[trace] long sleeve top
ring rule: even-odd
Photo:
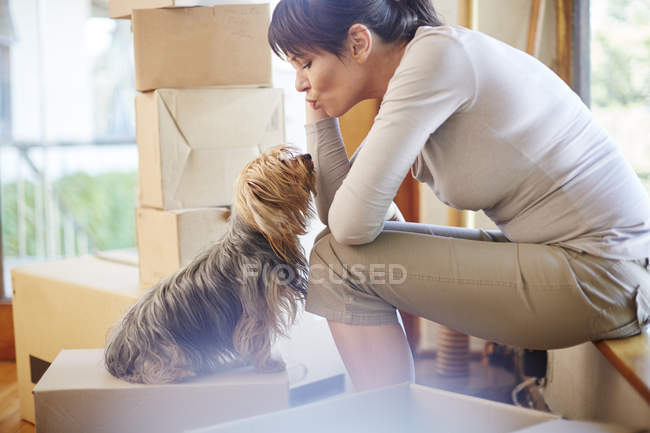
[[[389,83],[373,126],[351,162],[347,158],[336,119],[326,119],[307,126],[307,143],[317,169],[317,207],[321,220],[328,225],[336,240],[346,244],[364,244],[373,241],[382,229],[386,213],[405,175],[410,172],[418,181],[426,183],[443,203],[458,209],[483,210],[511,241],[557,245],[613,259],[633,259],[650,256],[650,200],[640,181],[618,147],[595,122],[590,111],[573,91],[552,71],[532,56],[479,32],[455,26],[419,27],[405,49],[402,59]]]

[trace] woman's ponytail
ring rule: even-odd
[[[398,11],[402,18],[401,20],[392,20],[395,27],[402,27],[400,33],[407,36],[410,40],[419,26],[438,26],[442,24],[438,17],[432,4],[431,0],[386,0],[389,8],[393,8]]]

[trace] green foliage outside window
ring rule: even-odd
[[[593,104],[600,107],[640,105],[650,106],[650,24],[650,0],[605,0],[606,16],[595,26],[592,42],[592,88]],[[591,7],[597,7],[604,0],[597,0]]]
[[[134,214],[137,173],[112,172],[92,176],[85,173],[78,173],[65,176],[54,182],[53,187],[62,206],[75,221],[77,229],[84,232],[89,239],[92,250],[101,250],[135,247],[135,223]],[[18,185],[14,182],[3,184],[2,193],[2,222],[4,249],[4,257],[15,257],[19,255],[18,211]],[[36,243],[36,222],[35,197],[41,193],[33,182],[23,182],[24,229],[25,255],[30,256],[37,256]],[[61,246],[65,244],[63,224],[59,224],[57,236]],[[59,251],[58,255],[63,255],[64,251]]]
[[[650,0],[590,0],[592,29],[591,50],[591,80],[592,108],[597,120],[608,132],[624,152],[650,193],[650,112],[650,24]]]

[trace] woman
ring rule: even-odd
[[[650,317],[650,204],[646,191],[614,143],[594,121],[588,108],[554,73],[531,56],[480,33],[459,27],[442,25],[428,0],[282,0],[275,9],[269,32],[270,46],[296,69],[296,88],[307,96],[307,142],[317,170],[317,208],[321,220],[330,229],[320,235],[312,250],[306,310],[326,317],[340,352],[357,390],[413,380],[413,362],[395,309],[422,316],[469,334],[510,345],[544,349],[564,347],[591,340],[636,335]],[[407,172],[427,184],[444,203],[459,209],[484,210],[501,231],[474,230],[387,221],[399,216],[392,201]],[[365,141],[350,162],[346,155],[336,118],[366,98],[382,98],[380,110]]]

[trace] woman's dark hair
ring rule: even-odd
[[[274,52],[281,58],[289,53],[296,55],[303,55],[310,52],[325,51],[340,56],[342,52],[349,28],[356,23],[363,24],[387,43],[398,41],[410,41],[419,26],[437,26],[442,25],[430,0],[281,0],[274,10],[268,34],[268,40]]]

